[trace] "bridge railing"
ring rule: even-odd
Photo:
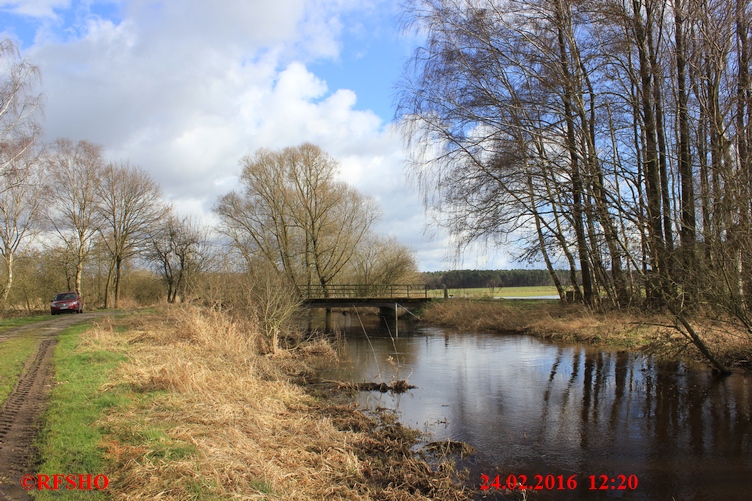
[[[397,299],[414,298],[427,298],[429,286],[422,284],[379,284],[373,285],[356,284],[352,285],[328,285],[326,296],[320,285],[313,285],[309,286],[305,285],[299,287],[303,299],[344,298],[393,298]]]

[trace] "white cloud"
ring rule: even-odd
[[[206,2],[134,2],[125,9],[126,17],[119,23],[94,17],[88,19],[86,30],[79,39],[60,41],[50,37],[31,48],[30,55],[42,69],[48,101],[46,130],[49,137],[63,136],[103,143],[112,156],[130,159],[157,173],[159,180],[180,195],[206,183],[207,177],[218,179],[235,172],[239,157],[261,146],[280,147],[308,140],[320,144],[354,145],[371,134],[379,134],[381,119],[371,113],[355,111],[356,98],[354,92],[342,89],[329,94],[326,84],[307,70],[303,62],[293,61],[278,71],[290,49],[309,37],[296,31],[296,26],[328,26],[328,30],[310,29],[318,40],[335,39],[340,26],[323,20],[328,2],[303,3],[299,0],[258,3],[249,9],[246,2],[223,3],[221,9]],[[306,8],[320,13],[313,20],[306,18]],[[314,42],[312,46],[327,46],[327,42]]]
[[[12,12],[12,13],[31,17],[52,18],[56,17],[54,10],[66,8],[70,6],[70,0],[0,0],[0,10]]]
[[[444,237],[429,243],[423,235],[424,218],[418,194],[406,186],[402,169],[404,154],[402,140],[385,120],[371,111],[358,109],[357,94],[350,89],[332,89],[309,69],[311,61],[338,59],[345,16],[359,9],[373,9],[378,1],[314,0],[280,0],[272,2],[177,0],[124,2],[117,18],[107,19],[78,8],[77,31],[55,31],[54,22],[41,26],[28,56],[41,68],[47,101],[45,132],[50,140],[60,136],[102,144],[111,160],[127,160],[148,170],[180,210],[204,217],[218,196],[235,188],[240,159],[260,147],[279,148],[311,141],[341,161],[341,177],[381,203],[384,216],[377,229],[416,249],[423,267],[430,269],[445,268]],[[67,7],[68,1],[35,2],[37,13]],[[0,1],[0,7],[19,3]]]

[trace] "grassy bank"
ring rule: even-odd
[[[6,341],[0,342],[0,376],[0,406],[4,402],[17,383],[25,362],[33,353],[37,344],[38,340],[30,335],[23,335]]]
[[[17,383],[25,363],[34,352],[38,340],[32,334],[24,334],[5,341],[0,341],[0,385],[0,406],[4,402]],[[46,316],[18,317],[0,320],[0,333],[13,329],[41,321],[47,320],[51,317]]]
[[[583,343],[612,348],[646,352],[665,359],[705,361],[690,341],[675,328],[673,319],[666,315],[651,314],[636,310],[599,313],[579,305],[562,305],[557,301],[530,300],[522,301],[492,301],[452,299],[433,304],[426,308],[422,318],[429,323],[466,330],[493,332],[518,332],[558,341]],[[692,320],[696,328],[716,356],[729,366],[752,369],[751,342],[742,329],[731,322],[725,322],[699,317]]]
[[[96,335],[97,329],[92,330],[90,324],[81,324],[65,330],[59,336],[54,358],[55,372],[55,385],[52,392],[50,404],[45,416],[45,425],[38,439],[38,449],[42,461],[38,472],[50,475],[59,474],[108,474],[108,469],[103,444],[104,430],[96,424],[106,409],[122,404],[126,401],[125,392],[103,390],[115,367],[125,359],[123,348],[97,342]],[[68,499],[107,499],[106,492],[95,491],[87,492],[68,491],[63,495]],[[36,499],[60,499],[59,492],[36,492]]]
[[[0,333],[19,327],[51,319],[52,317],[48,315],[38,315],[34,316],[30,316],[24,317],[21,316],[0,320]]]
[[[41,442],[44,473],[104,473],[111,479],[106,494],[110,499],[254,499],[277,500],[300,499],[465,499],[465,494],[456,487],[451,467],[430,467],[410,452],[418,433],[400,426],[391,416],[372,417],[333,397],[314,396],[302,385],[311,374],[309,363],[313,357],[334,357],[331,348],[320,342],[274,357],[259,355],[260,333],[254,324],[234,322],[219,313],[196,309],[168,308],[158,313],[104,321],[85,331],[72,332],[61,339],[57,359],[59,380]],[[65,429],[79,429],[77,436]]]

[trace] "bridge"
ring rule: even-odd
[[[385,284],[381,285],[328,285],[326,295],[320,286],[300,286],[303,305],[310,308],[330,308],[363,307],[378,307],[383,311],[387,309],[393,311],[396,303],[405,308],[416,308],[431,300],[428,296],[428,286],[424,284]]]

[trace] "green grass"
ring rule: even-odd
[[[48,315],[39,315],[35,316],[23,317],[18,317],[7,319],[0,320],[0,332],[4,332],[15,328],[42,321],[48,320],[52,317]]]
[[[86,323],[68,328],[60,334],[54,357],[56,385],[53,390],[43,429],[38,438],[38,447],[42,464],[38,473],[49,474],[107,474],[107,465],[102,445],[104,430],[94,424],[105,410],[113,406],[124,404],[128,400],[123,390],[113,389],[105,390],[101,389],[118,363],[126,359],[120,352],[97,350],[83,350],[79,348],[79,337],[91,326]],[[109,497],[107,491],[81,491],[61,489],[57,491],[35,492],[35,499],[105,499]],[[108,489],[114,488],[111,483]]]
[[[34,337],[27,334],[0,343],[0,377],[0,406],[6,399],[15,386],[21,373],[26,360],[34,353],[38,340]]]
[[[554,296],[558,294],[555,286],[532,286],[530,287],[474,288],[454,289],[448,289],[448,294],[456,298],[487,299],[494,298],[517,297]],[[429,291],[429,297],[443,297],[443,289],[435,289]]]
[[[43,429],[37,441],[41,463],[39,474],[107,475],[111,482],[105,491],[81,491],[60,489],[56,491],[38,491],[33,493],[36,500],[72,500],[109,499],[118,488],[116,479],[117,461],[107,454],[106,444],[117,444],[136,447],[144,451],[144,459],[155,464],[185,460],[198,454],[198,449],[192,444],[172,438],[164,431],[175,423],[135,421],[128,426],[115,429],[101,422],[108,409],[137,408],[141,406],[149,406],[166,399],[167,393],[161,390],[151,391],[135,390],[128,384],[108,384],[117,365],[126,360],[126,348],[115,347],[109,350],[81,344],[81,336],[91,325],[86,323],[66,329],[60,334],[54,357],[56,385],[53,390]],[[200,480],[175,479],[176,482],[189,482],[190,491],[195,493],[194,499],[207,499],[205,492],[209,488]],[[115,333],[127,333],[127,327],[117,326]]]

